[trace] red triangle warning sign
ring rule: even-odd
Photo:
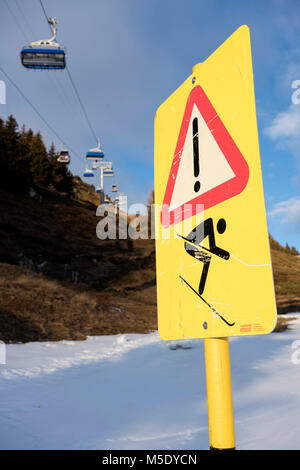
[[[243,191],[247,184],[249,176],[249,169],[248,164],[236,145],[201,86],[197,85],[191,92],[188,98],[170,171],[161,212],[162,225],[166,227],[178,223],[195,214],[218,204],[237,195]]]

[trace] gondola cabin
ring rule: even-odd
[[[112,204],[112,202],[107,196],[106,194],[104,197],[103,204],[108,204],[106,205]]]
[[[64,149],[60,151],[58,155],[57,162],[60,163],[65,164],[69,164],[70,162],[70,156],[68,150]]]
[[[29,69],[61,70],[66,68],[66,52],[64,48],[60,47],[41,42],[40,44],[32,43],[28,46],[23,48],[21,52],[21,59],[23,66]]]
[[[100,145],[100,139],[97,140],[98,144],[97,147],[93,148],[90,149],[86,154],[86,160],[103,160],[104,158],[104,152],[101,150]]]
[[[112,176],[110,177],[114,176],[114,171],[111,169],[106,169],[103,171],[103,175],[106,176]]]
[[[91,170],[87,168],[86,168],[83,174],[84,177],[94,177],[94,172]]]
[[[53,31],[53,37],[48,40],[43,40],[32,42],[21,50],[21,61],[24,67],[31,69],[58,70],[66,69],[66,49],[55,41],[56,37],[57,23],[56,18],[49,18],[48,21]]]
[[[100,152],[95,151],[95,149],[90,149],[86,154],[86,160],[103,160],[104,158],[104,153],[102,151]]]

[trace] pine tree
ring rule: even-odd
[[[55,150],[53,142],[48,153],[49,171],[51,183],[56,190],[60,192],[72,193],[73,185],[73,179],[72,175],[68,169],[67,166],[59,163],[57,161],[58,156]]]
[[[0,130],[0,182],[1,186],[14,192],[25,192],[29,185],[31,178],[28,164],[28,160],[24,159],[23,157],[21,137],[16,120],[10,115],[5,124],[2,120]]]
[[[298,256],[300,254],[297,249],[293,246],[292,246],[291,250],[291,254],[295,256]]]
[[[30,171],[33,184],[35,187],[42,186],[47,187],[49,184],[48,160],[48,156],[46,148],[42,140],[40,133],[37,133],[35,136],[32,131],[27,133],[27,143],[29,152],[28,154],[30,162]]]
[[[57,161],[57,155],[53,143],[48,152],[42,138],[40,133],[34,134],[31,129],[26,130],[24,124],[20,133],[17,122],[13,116],[9,116],[6,122],[0,119],[0,186],[10,191],[25,193],[33,186],[36,190],[40,187],[46,188],[52,185],[55,190],[66,193],[72,194],[73,182],[73,177],[66,165],[59,164]]]

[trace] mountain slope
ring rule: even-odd
[[[155,251],[154,240],[99,240],[96,236],[96,226],[100,219],[96,216],[97,196],[93,187],[85,184],[78,177],[74,179],[74,198],[48,189],[40,189],[30,196],[15,195],[0,189],[0,339],[8,342],[71,339],[83,339],[90,335],[125,333],[143,333],[155,330],[157,326],[156,312]],[[300,308],[300,258],[285,251],[283,247],[271,241],[271,246],[278,310],[282,313]]]

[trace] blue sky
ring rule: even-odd
[[[67,47],[69,68],[96,133],[100,136],[107,158],[113,162],[120,191],[128,194],[129,204],[145,201],[153,183],[153,125],[156,108],[191,74],[193,65],[204,60],[242,24],[248,24],[251,33],[256,100],[262,166],[269,230],[278,241],[295,245],[300,251],[300,104],[292,104],[292,83],[300,78],[300,1],[278,0],[255,1],[150,0],[43,0],[48,16],[55,16],[59,19],[58,41]],[[83,115],[66,72],[37,72],[25,70],[20,63],[19,53],[22,46],[31,41],[49,37],[49,31],[38,0],[0,0],[0,57],[1,65],[64,140],[82,159],[72,156],[71,169],[74,174],[83,175],[85,151],[96,144]],[[35,131],[40,130],[48,146],[53,140],[58,149],[60,143],[11,85],[7,83],[7,105],[0,104],[0,115],[5,117],[12,112],[20,124],[24,123]]]

